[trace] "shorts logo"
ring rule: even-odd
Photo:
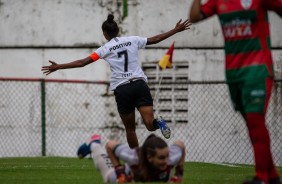
[[[264,103],[265,91],[266,90],[259,89],[255,89],[257,90],[253,90],[250,92],[250,96],[252,97],[251,103],[254,104],[258,104],[256,105],[262,104]]]
[[[265,91],[263,90],[255,90],[251,91],[251,96],[256,97],[261,97],[265,96]]]
[[[241,2],[242,7],[245,9],[249,9],[250,8],[252,4],[252,0],[240,0]]]

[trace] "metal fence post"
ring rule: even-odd
[[[46,156],[46,103],[45,99],[46,101],[45,81],[43,78],[41,81],[41,130],[42,136],[41,134],[42,138],[42,156]]]
[[[128,16],[128,4],[127,0],[123,0],[123,13],[122,17],[123,19]]]

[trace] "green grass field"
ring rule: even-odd
[[[80,160],[76,158],[54,157],[33,157],[31,158],[0,158],[0,183],[3,184],[81,184],[91,184],[89,183],[98,184],[103,183],[99,172],[95,170],[93,163],[91,159],[84,159]],[[187,162],[185,166],[184,179],[184,184],[240,184],[244,179],[253,177],[254,167],[250,165],[223,165],[204,163]],[[280,175],[282,172],[282,167],[279,168]]]

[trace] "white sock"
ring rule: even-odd
[[[112,164],[108,156],[100,143],[96,143],[94,142],[90,144],[91,155],[92,159],[97,170],[99,170],[102,176],[105,183],[110,182],[116,181],[116,177],[114,167],[113,169]]]

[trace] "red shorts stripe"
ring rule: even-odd
[[[236,54],[230,54],[226,56],[226,69],[237,69],[248,66],[253,65],[259,65],[269,63],[269,65],[272,64],[272,59],[266,56],[266,54],[262,51],[257,51],[259,52],[255,52]]]

